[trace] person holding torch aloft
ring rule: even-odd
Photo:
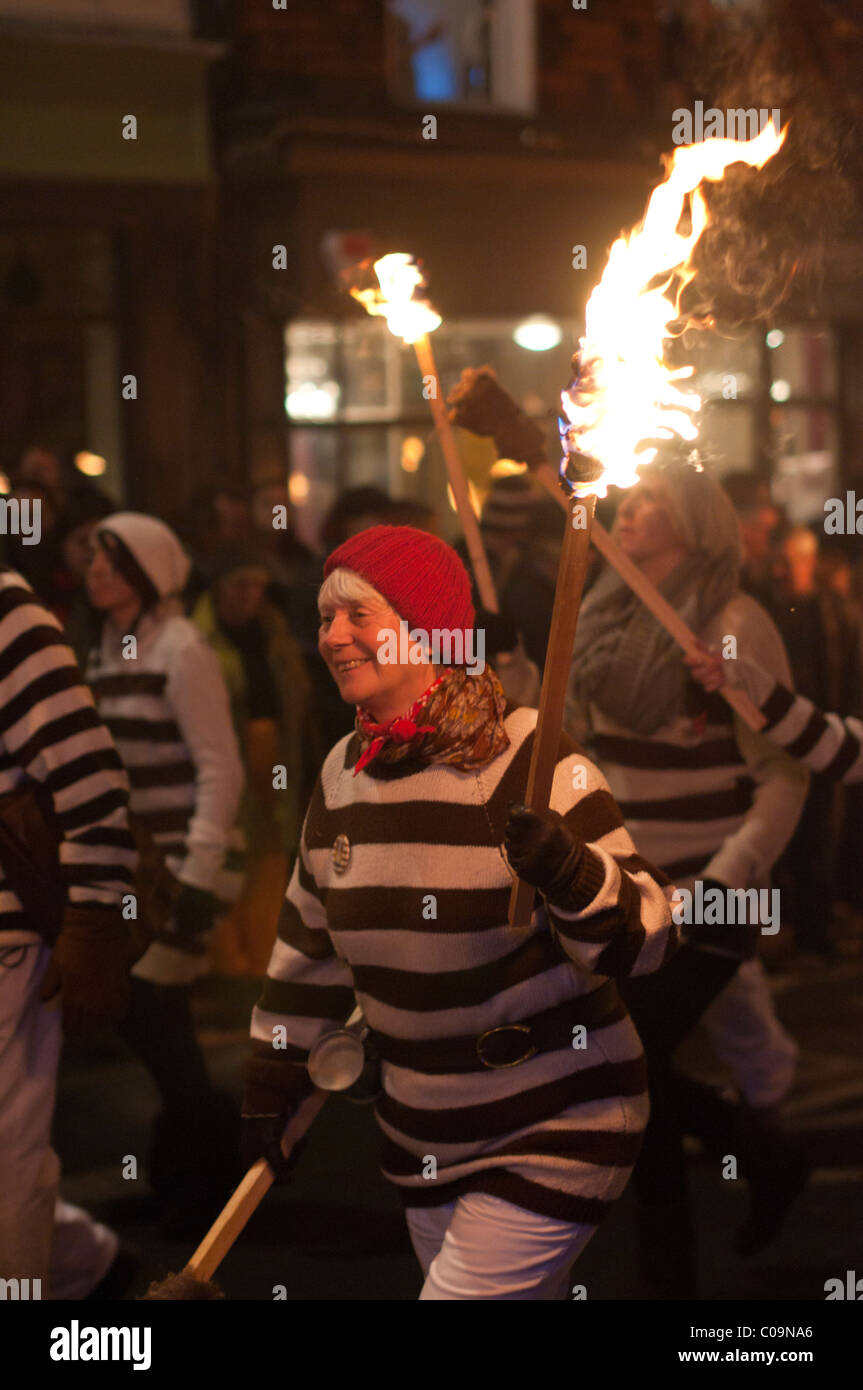
[[[682,888],[745,889],[767,885],[771,867],[794,831],[808,786],[805,774],[716,700],[698,695],[674,640],[613,570],[605,571],[583,605],[573,660],[570,729],[585,738],[629,821],[636,844]],[[735,1242],[738,1254],[750,1253],[771,1239],[809,1168],[765,1120],[793,1074],[794,1048],[777,1023],[757,959],[758,924],[702,921],[685,925],[683,946],[667,972],[650,981],[631,982],[628,1001],[649,1057],[653,1113],[636,1175],[645,1274],[667,1297],[693,1296],[695,1281],[680,1127],[697,1132],[715,1151],[734,1154],[751,1185],[752,1209]],[[791,680],[784,648],[771,620],[756,601],[738,590],[739,532],[729,500],[709,475],[686,464],[653,467],[618,505],[616,541],[700,636],[717,643],[732,635],[741,652],[756,650],[781,680]],[[672,1064],[677,1045],[704,1015],[714,1047],[734,1071],[751,1105],[734,1107],[680,1076]]]
[[[426,1276],[422,1299],[549,1299],[561,1296],[570,1266],[626,1184],[648,1113],[640,1044],[610,977],[656,970],[676,947],[668,882],[637,854],[601,775],[566,738],[561,742],[550,811],[538,816],[521,806],[537,711],[507,705],[495,672],[436,665],[417,637],[404,665],[381,660],[388,634],[406,621],[414,632],[471,631],[474,617],[468,576],[455,552],[436,537],[409,527],[376,526],[352,538],[328,557],[320,596],[320,649],[344,700],[356,707],[356,732],[337,743],[325,761],[310,803],[263,993],[254,1011],[244,1106],[248,1161],[264,1156],[283,1173],[279,1137],[311,1084],[306,1067],[309,1051],[360,1003],[382,1061],[382,1090],[375,1109],[384,1137],[383,1172],[401,1191],[415,1249]],[[506,925],[512,876],[507,862],[545,895],[525,932]]]

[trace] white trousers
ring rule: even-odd
[[[569,1224],[526,1211],[497,1197],[471,1192],[450,1204],[427,1208],[408,1208],[407,1219],[412,1242],[426,1278],[419,1300],[426,1301],[482,1299],[489,1300],[563,1300],[570,1297],[569,1269],[595,1232],[595,1226]]]
[[[39,988],[51,954],[43,943],[4,947],[0,936],[0,1278],[42,1280],[42,1298],[81,1299],[101,1280],[116,1256],[119,1242],[115,1234],[92,1220],[84,1210],[58,1200],[60,1165],[50,1143],[61,1041],[60,995],[45,1003],[39,1001]]]
[[[756,957],[743,962],[733,977],[704,1013],[702,1022],[714,1051],[733,1073],[737,1086],[750,1106],[765,1107],[779,1105],[791,1088],[795,1074],[799,1048],[777,1018],[768,981],[760,960]]]

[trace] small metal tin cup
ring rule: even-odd
[[[362,1039],[354,1032],[343,1028],[324,1035],[311,1049],[307,1064],[308,1073],[316,1086],[321,1089],[339,1093],[348,1089],[361,1077],[365,1062],[365,1051]]]

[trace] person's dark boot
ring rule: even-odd
[[[732,1143],[732,1152],[736,1152],[740,1174],[748,1180],[750,1203],[748,1215],[735,1234],[732,1247],[737,1257],[746,1258],[763,1250],[777,1238],[794,1201],[809,1181],[814,1166],[799,1142],[784,1134],[773,1113],[742,1105],[740,1110]]]
[[[637,1204],[636,1211],[639,1271],[646,1298],[658,1300],[694,1300],[699,1298],[695,1240],[689,1201],[684,1197],[672,1203],[653,1205]]]

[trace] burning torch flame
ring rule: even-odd
[[[426,283],[419,267],[412,257],[404,253],[391,253],[374,262],[373,268],[378,280],[378,288],[351,288],[350,293],[363,304],[370,315],[385,317],[390,331],[403,339],[406,344],[415,343],[439,326],[442,320],[425,298],[416,296],[424,288]]]
[[[663,361],[664,343],[672,334],[682,290],[694,278],[691,255],[710,218],[699,184],[723,179],[727,166],[739,161],[760,169],[780,149],[786,134],[770,124],[750,141],[714,139],[676,149],[666,179],[653,190],[641,225],[613,244],[603,275],[587,305],[578,379],[562,394],[561,436],[566,450],[560,473],[565,479],[569,453],[588,455],[604,466],[600,478],[578,488],[604,495],[610,483],[625,488],[639,481],[636,467],[653,461],[658,450],[651,442],[678,437],[691,442],[699,434],[695,418],[702,404],[698,394],[680,389],[675,383],[692,375],[693,367],[671,368]],[[677,230],[687,208],[691,230],[684,234]]]

